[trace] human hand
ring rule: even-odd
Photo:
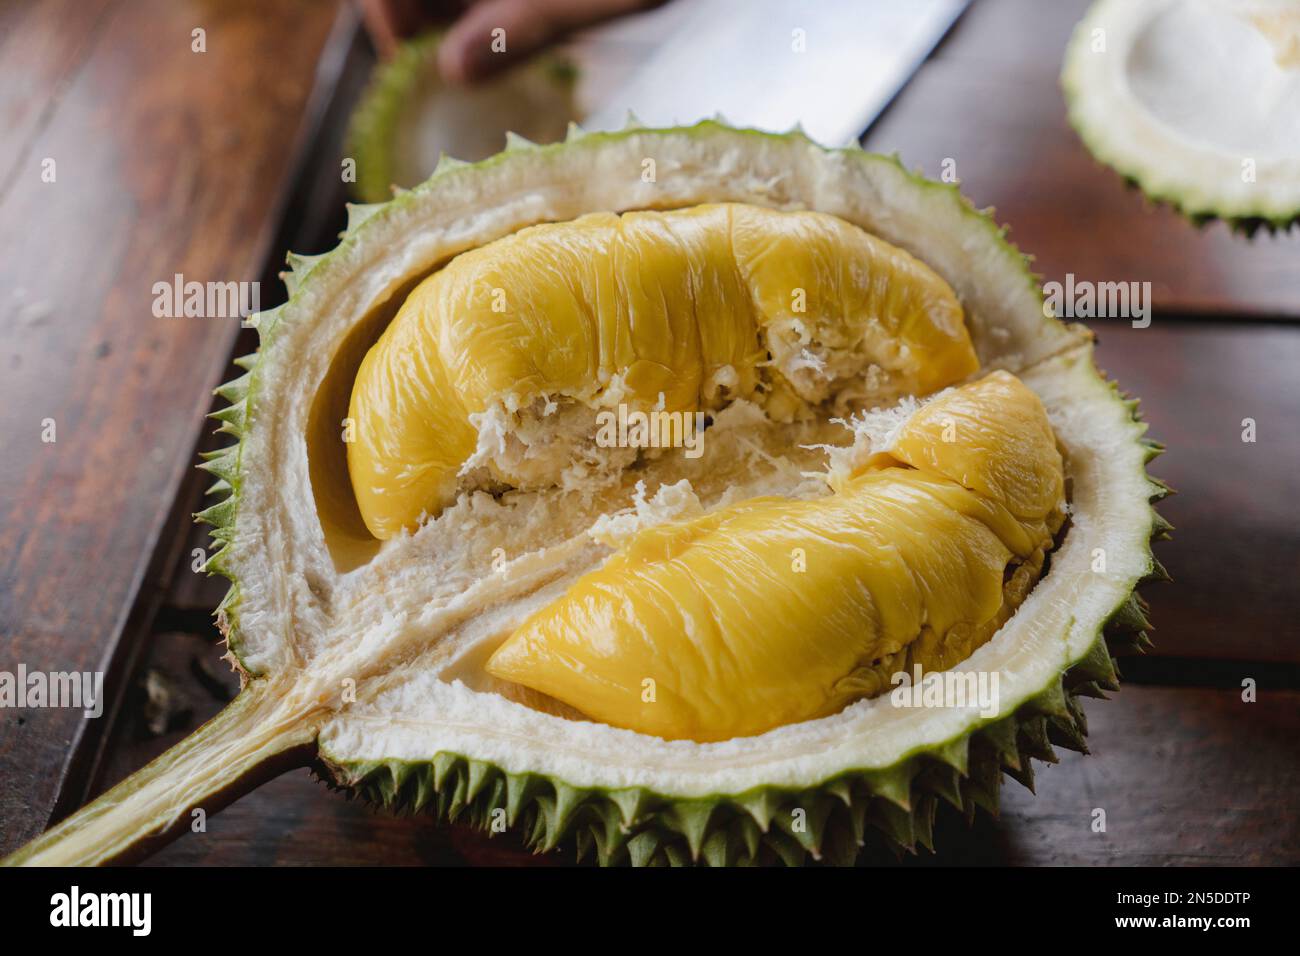
[[[455,18],[438,48],[438,70],[446,81],[454,83],[469,83],[485,78],[510,63],[532,54],[570,32],[593,23],[656,6],[664,0],[459,0],[359,0],[367,27],[381,55],[389,56],[401,40],[441,19]]]

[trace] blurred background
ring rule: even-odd
[[[933,177],[955,180],[978,207],[991,207],[1046,281],[1151,282],[1153,322],[1093,319],[1105,371],[1140,395],[1152,435],[1170,448],[1152,469],[1181,492],[1161,506],[1177,537],[1157,550],[1175,583],[1149,588],[1156,650],[1124,664],[1125,688],[1111,704],[1089,708],[1094,761],[1071,754],[1038,777],[1039,799],[1008,786],[1001,821],[940,819],[939,854],[909,863],[1264,863],[1296,860],[1300,678],[1300,439],[1300,232],[1242,235],[1217,222],[1200,227],[1150,202],[1090,156],[1068,124],[1058,77],[1065,46],[1085,0],[668,0],[489,0],[476,4],[307,0],[6,0],[0,4],[0,669],[104,670],[110,710],[98,721],[66,709],[0,709],[0,854],[13,849],[192,730],[234,693],[210,616],[225,587],[192,571],[208,541],[189,521],[205,482],[193,466],[210,437],[211,391],[256,342],[238,318],[163,317],[154,309],[159,281],[255,282],[261,309],[281,302],[284,254],[327,251],[345,224],[345,204],[424,179],[442,151],[471,160],[501,148],[507,127],[544,140],[562,137],[569,120],[618,127],[630,107],[648,125],[723,115],[733,123],[785,130],[796,121],[827,146],[855,139]],[[152,863],[512,863],[512,849],[417,819],[390,818],[330,795],[304,771],[275,780],[158,855]],[[1088,812],[1106,805],[1110,832],[1091,833]],[[1258,702],[1241,702],[1244,678],[1259,683]],[[1242,442],[1245,418],[1257,422],[1257,441]]]

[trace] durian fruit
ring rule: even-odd
[[[1075,29],[1066,54],[1062,76],[1070,120],[1094,156],[1123,175],[1153,200],[1169,203],[1198,224],[1219,217],[1242,231],[1286,229],[1300,217],[1300,5],[1293,0],[1097,0]]]
[[[393,189],[414,187],[428,177],[444,154],[468,161],[482,160],[498,150],[501,137],[507,129],[543,143],[562,139],[568,123],[578,117],[574,96],[576,69],[566,58],[550,53],[509,68],[489,80],[470,87],[447,87],[438,74],[436,56],[442,33],[434,31],[403,42],[389,60],[378,65],[350,118],[345,153],[356,165],[351,192],[362,202],[382,202],[391,197]]]
[[[564,846],[603,864],[853,863],[864,845],[928,846],[938,803],[996,811],[1001,772],[1031,784],[1031,759],[1055,760],[1053,745],[1085,750],[1082,699],[1117,687],[1112,651],[1144,648],[1148,625],[1136,585],[1164,575],[1149,546],[1169,530],[1150,505],[1168,491],[1144,470],[1157,451],[1129,402],[1095,368],[1091,335],[1052,318],[1024,257],[952,187],[922,180],[890,158],[705,121],[693,127],[584,134],[541,148],[513,137],[507,151],[475,165],[446,163],[423,185],[383,205],[354,207],[341,245],[323,257],[290,257],[289,303],[258,318],[261,346],[220,394],[231,404],[215,415],[235,443],[207,460],[218,503],[201,514],[222,546],[208,564],[233,584],[217,615],[245,685],[233,704],[194,735],[6,861],[79,865],[128,859],[282,768],[311,763],[332,783],[384,805],[521,835],[540,852]],[[915,668],[957,679],[997,678],[997,698],[908,707],[890,686]],[[693,447],[598,440],[610,416],[657,413],[703,424]],[[403,466],[437,477],[365,499]]]

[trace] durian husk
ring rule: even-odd
[[[286,766],[312,764],[328,782],[391,809],[423,811],[498,833],[504,823],[540,852],[566,845],[602,864],[852,863],[870,840],[900,850],[931,846],[935,811],[945,801],[970,818],[980,807],[995,814],[1002,772],[1032,787],[1034,759],[1054,762],[1056,746],[1087,752],[1082,697],[1101,697],[1118,687],[1114,654],[1144,651],[1149,645],[1146,606],[1133,590],[1142,582],[1168,578],[1148,547],[1171,530],[1150,505],[1170,491],[1143,471],[1131,486],[1145,489],[1132,541],[1142,540],[1140,553],[1123,555],[1125,570],[1105,590],[1119,597],[1089,641],[1067,639],[1064,662],[1038,687],[994,717],[908,752],[887,765],[847,766],[793,785],[773,783],[720,792],[677,792],[646,786],[601,786],[446,748],[433,748],[418,760],[394,756],[360,759],[323,736],[339,716],[333,703],[337,674],[317,674],[267,621],[267,588],[279,572],[265,561],[280,531],[250,504],[250,441],[260,427],[259,386],[283,338],[285,307],[316,323],[310,292],[314,270],[341,258],[340,267],[364,257],[367,223],[381,215],[399,223],[425,195],[436,196],[445,182],[451,196],[488,198],[483,176],[504,175],[512,163],[542,178],[560,151],[579,149],[597,165],[606,147],[634,154],[658,149],[723,156],[732,150],[814,157],[833,168],[869,163],[915,199],[961,219],[968,240],[977,233],[1005,282],[1004,296],[1042,307],[1037,279],[991,217],[972,208],[953,187],[922,180],[893,160],[852,150],[824,151],[798,132],[777,136],[707,122],[692,128],[593,134],[572,127],[566,144],[541,149],[513,137],[506,152],[473,166],[448,161],[421,189],[379,206],[349,206],[349,225],[339,249],[322,257],[289,257],[289,305],[257,318],[262,350],[238,361],[246,373],[217,391],[230,405],[213,415],[235,442],[202,464],[218,480],[210,491],[221,500],[198,515],[222,546],[207,565],[233,582],[216,614],[245,685],[235,702],[187,740],[5,861],[10,864],[87,864],[125,860],[187,828],[191,808],[210,809]],[[1041,370],[1039,388],[1057,388],[1056,404],[1075,397],[1092,413],[1114,414],[1113,451],[1146,464],[1162,449],[1144,436],[1136,405],[1103,378],[1093,365],[1090,336],[1062,328],[1044,312],[1043,329],[1024,333],[1016,359]],[[997,315],[969,314],[984,343],[996,340]],[[401,269],[385,277],[390,287],[400,286]],[[646,206],[670,202],[647,193]]]

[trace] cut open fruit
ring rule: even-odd
[[[1067,52],[1062,77],[1072,123],[1094,155],[1135,183],[1152,199],[1171,203],[1198,223],[1219,217],[1244,230],[1287,228],[1300,217],[1300,5],[1292,0],[1099,0],[1076,28]]]
[[[386,805],[424,809],[494,831],[513,827],[540,850],[567,842],[604,863],[853,861],[866,841],[928,846],[937,802],[995,810],[1001,772],[1031,781],[1030,758],[1053,759],[1052,743],[1083,750],[1082,698],[1116,687],[1110,645],[1142,648],[1147,627],[1136,584],[1163,574],[1148,545],[1168,529],[1149,504],[1167,491],[1144,470],[1159,448],[1093,363],[1091,336],[1051,318],[1023,257],[951,187],[920,180],[889,158],[706,122],[690,128],[582,134],[547,148],[521,142],[477,165],[447,164],[424,185],[379,207],[353,207],[344,241],[325,257],[291,259],[290,302],[258,320],[261,348],[221,393],[232,405],[216,415],[237,442],[207,462],[222,501],[202,514],[223,546],[209,564],[234,582],[218,614],[246,684],[234,704],[191,738],[11,858],[9,862],[88,863],[120,859],[281,765],[311,760],[328,779]],[[645,228],[695,236],[705,265],[611,269],[620,290],[566,314],[555,296],[612,241],[608,214],[637,210]],[[602,670],[561,652],[569,681],[508,647],[563,638],[586,653],[615,631],[583,625],[584,587],[623,607],[622,625],[644,625],[640,659],[625,645],[604,662],[626,667],[616,705],[652,677],[659,702],[627,718],[590,692]],[[770,300],[732,281],[748,260],[690,217],[735,216],[739,203],[770,239],[788,222],[814,223],[852,241],[781,248]],[[631,410],[708,412],[698,457],[676,448],[603,448],[590,431],[617,381]],[[427,455],[449,474],[391,512],[355,493],[376,483],[348,460],[374,432],[377,421],[398,437],[369,451],[398,464]],[[880,693],[886,670],[916,662],[950,675],[996,676],[997,698],[909,708]],[[492,270],[494,242],[517,245],[585,228],[600,213],[606,238],[550,271]],[[439,303],[426,297],[478,262],[465,281],[489,306],[424,323]],[[625,387],[628,367],[675,342],[648,390]],[[642,322],[683,318],[681,303],[695,304],[683,338],[638,333]],[[829,294],[843,278],[884,291],[842,308]],[[381,342],[410,324],[405,361],[387,365]],[[696,654],[680,679],[641,672],[687,653]],[[452,404],[471,441],[426,417]],[[701,343],[706,329],[741,328],[733,348]],[[553,459],[508,446],[545,450],[548,437],[566,449]],[[680,301],[664,291],[685,274],[692,283]],[[645,560],[648,575],[632,583],[627,564]],[[670,409],[667,396],[685,375],[691,382]],[[709,699],[723,716],[695,720]],[[505,311],[491,311],[495,288],[504,289]],[[530,387],[503,399],[502,382]],[[802,262],[836,262],[835,275]]]

